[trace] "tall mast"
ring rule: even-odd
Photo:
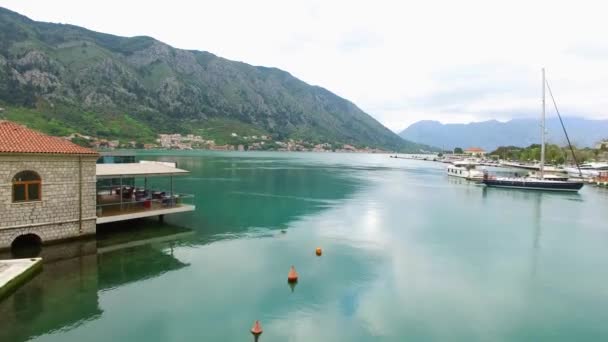
[[[541,179],[544,179],[544,175],[545,153],[545,131],[546,133],[545,126],[545,70],[546,69],[542,68],[542,103],[541,128],[541,154],[540,169],[540,173]]]

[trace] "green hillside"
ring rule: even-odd
[[[279,139],[293,138],[316,142],[344,143],[403,151],[416,151],[426,146],[405,141],[383,126],[352,103],[320,87],[308,85],[280,69],[253,66],[224,59],[207,52],[176,49],[149,37],[126,38],[91,31],[77,26],[37,22],[0,7],[0,104],[4,109],[0,116],[24,123],[53,134],[76,132],[106,138],[152,141],[158,133],[175,133],[227,132],[227,128],[264,133]]]

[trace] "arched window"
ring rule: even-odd
[[[37,201],[41,200],[41,181],[40,177],[36,172],[30,171],[22,171],[15,175],[13,179],[13,202]]]

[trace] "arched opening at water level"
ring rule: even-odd
[[[20,235],[12,241],[11,248],[11,253],[13,258],[28,258],[37,257],[40,255],[42,247],[42,239],[38,235],[31,233],[28,234]]]

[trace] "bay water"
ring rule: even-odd
[[[227,152],[140,152],[139,159],[173,161],[192,173],[175,179],[175,191],[194,194],[195,212],[167,216],[164,224],[152,219],[98,227],[98,237],[43,248],[44,271],[0,303],[0,341],[253,341],[249,328],[259,319],[264,330],[261,341],[608,341],[608,190],[585,186],[578,195],[490,188],[446,175],[444,164],[391,158],[378,154]],[[301,276],[294,288],[287,283],[287,273],[293,264]],[[167,179],[155,179],[153,185],[164,186]],[[322,247],[323,256],[315,256],[316,247]]]

